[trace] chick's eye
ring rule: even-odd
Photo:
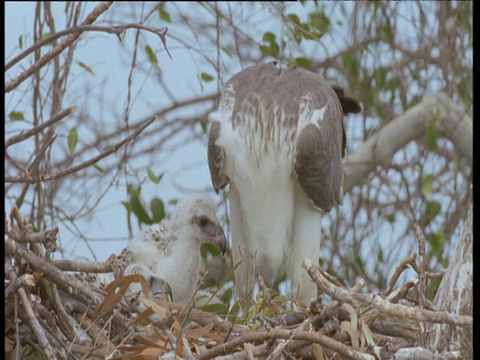
[[[201,217],[198,219],[198,223],[200,227],[204,227],[208,225],[209,221],[209,219],[205,217]]]

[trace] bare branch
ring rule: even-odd
[[[112,265],[110,261],[100,262],[93,262],[77,260],[57,260],[53,259],[55,260],[51,260],[51,263],[55,265],[59,269],[63,271],[81,272],[92,273],[104,273],[113,272]]]
[[[104,32],[116,34],[121,42],[126,29],[138,29],[147,31],[155,34],[159,36],[168,55],[172,58],[167,48],[165,37],[169,28],[165,27],[160,29],[150,27],[140,24],[127,24],[125,25],[120,25],[108,27],[104,26],[89,25],[77,26],[65,29],[49,36],[36,43],[15,57],[5,65],[5,71],[9,70],[13,66],[31,53],[45,45],[51,43],[59,38],[70,34],[88,32],[92,31],[95,32]]]
[[[25,274],[15,279],[5,290],[5,299],[7,299],[14,292],[18,290],[19,288],[24,287],[31,288],[35,286],[34,276],[29,274]]]
[[[5,145],[5,150],[10,146],[25,140],[32,136],[37,134],[46,128],[56,123],[77,110],[77,106],[73,106],[63,111],[47,121],[36,127],[30,130],[21,133],[6,140]]]
[[[426,99],[386,125],[375,135],[369,138],[357,151],[346,158],[344,164],[344,169],[346,176],[346,191],[350,191],[354,185],[358,185],[367,179],[368,174],[378,166],[388,164],[395,153],[411,141],[425,135],[428,122],[435,119],[440,134],[452,141],[459,152],[471,165],[473,158],[473,122],[445,93],[440,93]]]
[[[34,332],[41,347],[47,359],[57,359],[56,352],[49,342],[45,334],[44,330],[40,324],[32,308],[31,304],[24,287],[20,287],[17,291],[20,298],[30,327]],[[16,276],[13,270],[8,273],[8,275],[11,281],[15,283]]]
[[[132,134],[91,159],[71,168],[49,175],[43,175],[38,177],[26,176],[5,177],[5,182],[10,183],[36,183],[48,181],[63,177],[76,172],[96,163],[100,160],[115,152],[123,146],[136,138],[149,126],[158,118],[175,108],[182,106],[186,106],[206,100],[212,99],[214,95],[208,95],[203,97],[186,100],[174,104],[145,120],[142,124],[140,124]]]
[[[339,354],[347,359],[362,360],[374,360],[374,357],[354,350],[343,344],[326,336],[317,333],[305,331],[285,330],[276,328],[266,332],[255,332],[246,334],[228,342],[214,347],[198,355],[196,360],[208,360],[228,353],[237,347],[247,343],[262,342],[274,339],[287,339],[291,338],[295,340],[304,340],[312,343],[316,343],[329,348],[335,351]]]
[[[438,323],[445,323],[460,326],[472,327],[473,321],[472,316],[463,316],[445,312],[439,312],[409,307],[399,304],[393,304],[383,299],[378,295],[353,293],[336,286],[328,281],[321,273],[308,259],[304,259],[302,265],[307,271],[320,290],[326,293],[330,296],[343,302],[347,302],[355,306],[362,304],[372,306],[379,310],[392,316],[399,317],[406,319]]]
[[[21,84],[25,80],[33,74],[37,72],[44,66],[52,59],[57,56],[61,53],[70,45],[76,40],[78,39],[81,33],[75,32],[68,36],[68,38],[56,46],[50,51],[41,58],[34,64],[26,70],[16,78],[6,83],[5,88],[5,94],[11,91]],[[82,23],[82,25],[88,25],[92,23],[114,3],[112,2],[102,2],[90,13]]]

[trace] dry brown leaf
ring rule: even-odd
[[[134,274],[132,275],[122,276],[108,284],[104,289],[108,292],[104,300],[96,310],[94,313],[94,317],[97,315],[101,315],[109,311],[115,307],[120,301],[125,294],[129,287],[132,282],[140,282],[142,286],[143,291],[148,295],[148,284],[143,276],[139,274]]]
[[[210,323],[203,327],[201,327],[193,329],[188,329],[184,331],[184,334],[189,338],[195,340],[197,340],[208,335],[211,330],[212,329],[214,324]]]
[[[372,332],[368,326],[365,322],[361,320],[362,332],[362,348],[365,347],[370,346],[374,346],[376,345],[374,339],[373,341],[373,336]]]
[[[163,349],[152,347],[148,347],[138,355],[133,358],[135,360],[139,359],[150,360],[159,360],[157,359],[167,352]]]
[[[216,343],[224,342],[224,337],[214,333],[210,333],[215,324],[214,323],[210,323],[205,326],[194,329],[188,329],[184,331],[185,336],[190,340],[203,342],[203,343],[212,341]]]
[[[350,304],[345,303],[341,305],[341,308],[348,312],[350,316],[350,329],[349,333],[351,338],[352,348],[356,349],[360,348],[360,335],[358,329],[358,318],[357,314],[355,310]]]
[[[316,360],[324,360],[324,356],[323,349],[321,345],[317,343],[313,343],[312,347],[313,349],[313,353]]]
[[[145,345],[127,345],[123,346],[119,346],[118,349],[123,352],[140,352],[144,350],[147,346]]]
[[[169,309],[166,308],[151,299],[143,298],[139,300],[146,306],[150,308],[157,314],[161,317],[163,318],[167,317],[169,313]]]
[[[146,306],[150,308],[154,313],[158,314],[161,318],[165,318],[169,316],[170,314],[170,310],[159,304],[153,300],[149,299],[145,299],[143,298],[139,300]],[[175,320],[171,327],[172,331],[177,335],[179,334],[181,329],[181,325],[177,319],[175,319]]]
[[[188,347],[188,343],[186,340],[184,336],[181,336],[177,337],[177,342],[176,346],[175,353],[177,356],[181,356],[183,352],[184,342],[186,342]]]
[[[246,343],[245,345],[244,343],[244,348],[246,352],[249,359],[250,360],[255,360],[255,358],[252,351],[253,351],[254,345],[250,343]]]
[[[148,317],[154,313],[154,311],[150,308],[148,308],[140,314],[139,315],[139,316],[132,321],[129,325],[137,324],[141,321],[148,318]]]
[[[37,271],[33,272],[34,282],[36,285],[40,280],[40,279],[44,277],[44,273],[40,272],[35,272]]]
[[[11,340],[6,337],[4,339],[5,346],[5,353],[8,353],[12,351],[15,347],[15,342]]]
[[[163,345],[144,337],[136,337],[135,339],[143,344],[147,346],[154,347],[163,348]]]
[[[143,275],[139,274],[133,274],[131,275],[125,275],[118,278],[113,281],[106,286],[105,289],[108,292],[118,287],[120,287],[124,285],[128,285],[127,288],[133,282],[138,282],[140,283],[145,294],[145,296],[148,296],[149,292],[149,287],[147,282]]]

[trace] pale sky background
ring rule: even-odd
[[[97,108],[101,117],[112,108],[119,113],[117,119],[109,114],[104,118],[108,121],[115,121],[122,117],[127,97],[129,66],[133,55],[135,30],[127,30],[126,37],[120,44],[115,35],[97,32],[84,33],[75,54],[75,60],[85,62],[95,73],[95,77],[74,64],[70,85],[79,91],[69,89],[67,98],[63,103],[64,107],[75,105],[79,107],[78,113],[82,111],[82,107]],[[183,195],[174,184],[185,188],[199,190],[212,189],[206,159],[206,136],[172,153],[163,149],[156,156],[156,164],[152,168],[156,174],[166,172],[160,184],[156,185],[148,180],[146,171],[147,163],[130,165],[143,171],[134,178],[143,181],[142,195],[147,201],[156,196],[167,202]],[[113,253],[119,253],[129,241],[126,212],[120,201],[126,201],[125,180],[119,179],[118,184],[108,192],[92,218],[80,219],[75,224],[89,240],[89,244],[98,260],[103,260]],[[155,52],[167,83],[173,84],[172,91],[180,100],[190,98],[197,94],[206,95],[216,91],[217,85],[216,81],[207,84],[199,80],[200,71],[215,74],[212,67],[203,66],[204,62],[195,52],[186,48],[167,36],[168,47],[173,59],[168,58],[158,37],[145,31],[144,35]],[[24,49],[32,45],[32,28],[36,3],[32,2],[6,2],[5,7],[5,63],[20,52],[18,43],[19,37],[23,37]],[[130,114],[131,121],[137,121],[150,115],[167,104],[162,98],[162,92],[155,81],[154,70],[147,76],[136,74],[134,78],[133,97]],[[59,240],[68,258],[93,258],[87,245],[61,224],[56,224],[60,227]],[[6,114],[14,109],[28,114],[32,99],[19,98],[18,94],[14,91],[6,95]],[[190,33],[173,24],[147,24],[159,28],[167,25],[172,36],[180,37],[199,50],[201,45]],[[57,30],[65,28],[64,2],[51,2]],[[249,32],[256,22],[265,30],[269,25],[269,17],[267,11],[259,10],[257,20],[250,17],[246,23]],[[112,16],[101,15],[95,25],[111,25],[136,22],[127,16],[114,16],[115,24],[103,23],[105,19],[111,20]],[[30,57],[6,72],[6,81],[12,79],[31,63]],[[132,4],[115,3],[106,14],[126,12]],[[97,97],[84,96],[85,89],[89,88],[95,93],[103,85],[105,90],[104,97],[96,103]],[[6,137],[12,136],[18,128],[30,128],[31,124],[18,123],[6,128]],[[57,126],[58,140],[66,142],[66,135],[71,128],[66,122],[64,135],[61,131],[63,124]],[[240,62],[232,61],[231,74],[223,73],[224,81],[241,69]],[[85,2],[82,20],[98,3]],[[190,115],[207,110],[198,107],[182,111],[182,115]],[[181,3],[176,5],[181,12],[193,4]],[[183,140],[181,135],[166,148],[172,148]],[[14,201],[6,199],[6,211],[10,210]],[[75,196],[83,196],[82,191],[72,193],[71,201],[75,201]],[[134,233],[139,230],[134,216],[132,216]],[[195,5],[195,11],[201,14],[201,6]],[[241,8],[248,5],[239,5],[239,16],[243,16]],[[210,191],[213,198],[220,201],[219,196]],[[169,8],[173,18],[175,12],[173,8]],[[272,28],[282,30],[278,24]],[[79,129],[79,137],[82,142],[82,133]],[[28,79],[22,86],[30,84]],[[141,8],[141,2],[134,5]]]
[[[126,38],[120,43],[115,35],[111,34],[91,32],[83,35],[75,54],[75,60],[85,62],[95,73],[94,77],[77,65],[73,65],[68,95],[63,103],[64,107],[75,105],[79,107],[78,114],[88,107],[90,114],[98,113],[99,118],[105,119],[105,126],[114,121],[122,121],[127,97],[129,66],[133,55],[135,30],[127,30]],[[140,169],[138,174],[129,174],[128,181],[143,181],[142,196],[148,200],[156,196],[167,202],[182,195],[175,184],[200,191],[208,189],[216,201],[221,199],[212,191],[206,158],[206,136],[194,140],[172,153],[165,150],[174,148],[187,136],[186,132],[153,156],[156,164],[151,167],[156,174],[166,172],[160,184],[156,185],[149,181],[146,172],[147,162],[131,164],[130,169]],[[146,23],[153,27],[169,26],[168,48],[174,60],[167,56],[159,39],[153,34],[143,34],[155,52],[164,76],[179,100],[212,93],[217,89],[217,81],[206,84],[198,79],[201,72],[215,73],[213,67],[200,58],[195,50],[216,51],[211,48],[202,48],[203,44],[184,27],[174,24],[163,24],[159,23]],[[98,260],[104,260],[113,253],[119,253],[129,241],[126,212],[120,201],[126,201],[125,178],[120,177],[107,194],[93,216],[75,222]],[[32,25],[36,2],[6,2],[5,7],[5,63],[19,53],[18,38],[23,35],[24,48],[32,45]],[[165,94],[159,87],[154,69],[147,74],[135,72],[130,115],[130,121],[134,122],[149,116],[166,105]],[[238,16],[247,32],[251,34],[258,34],[258,42],[266,30],[281,35],[283,25],[275,22],[268,9],[260,7],[253,17],[246,15],[245,9],[253,5],[241,2],[238,6]],[[73,259],[93,259],[92,253],[87,245],[75,235],[76,229],[56,223],[60,227],[59,240],[64,250],[65,257]],[[140,21],[128,16],[128,9],[133,6],[142,7],[142,3],[116,3],[94,24],[99,25],[115,25]],[[6,114],[13,110],[23,111],[28,119],[32,119],[28,115],[31,99],[19,97],[17,91],[6,95]],[[351,153],[361,144],[354,141],[361,132],[360,126],[355,126],[355,116],[350,116],[346,121]],[[189,3],[169,3],[168,9],[173,17],[180,11],[192,9],[200,19],[204,10],[197,4]],[[238,59],[224,57],[225,65],[221,81],[225,81],[242,68]],[[65,28],[64,15],[65,2],[52,2],[51,6],[55,17],[57,31]],[[31,62],[30,56],[6,73],[6,81],[18,76]],[[71,126],[67,121],[57,126],[58,140],[66,143],[66,138]],[[341,40],[349,38],[347,34],[336,34],[337,45],[328,37],[321,38],[325,46],[340,47]],[[390,225],[386,224],[371,237],[389,241]],[[18,123],[6,127],[6,137],[12,136],[20,128],[31,128],[29,123]],[[306,10],[299,4],[287,3],[291,11],[307,13],[312,10],[313,4],[308,4]],[[304,41],[305,53],[317,59],[324,58],[315,53],[317,48],[308,48],[308,43]],[[85,2],[82,20],[98,3]],[[69,202],[85,196],[80,189],[73,189]],[[194,107],[183,111],[181,115],[191,115],[207,109]],[[88,142],[88,133],[79,129],[79,140]],[[180,38],[192,46],[190,50],[173,38]],[[6,212],[10,211],[13,200],[6,198]],[[140,231],[133,215],[134,232]],[[116,23],[104,23],[105,19],[114,19]],[[86,88],[95,96],[85,95]],[[346,5],[347,9],[353,9],[353,3]],[[405,255],[398,253],[398,261]],[[333,8],[336,3],[327,3]],[[28,79],[22,86],[28,86]],[[348,198],[344,206],[349,206]]]

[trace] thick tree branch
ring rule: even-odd
[[[436,293],[433,304],[434,309],[449,311],[460,316],[469,317],[473,316],[473,219],[472,208],[470,208],[464,226],[448,268]],[[462,354],[467,359],[473,359],[473,333],[471,327],[466,327],[448,326],[444,324],[431,325],[427,330],[428,336],[427,342],[430,349],[438,352],[462,349]]]
[[[346,180],[345,190],[350,191],[353,186],[362,184],[368,176],[378,165],[385,166],[389,164],[394,154],[411,141],[425,136],[429,121],[434,120],[440,135],[444,136],[452,142],[459,153],[471,163],[473,162],[473,124],[470,117],[444,93],[439,93],[428,98],[410,109],[402,115],[391,121],[376,134],[370,138],[355,152],[346,158],[344,165]]]

